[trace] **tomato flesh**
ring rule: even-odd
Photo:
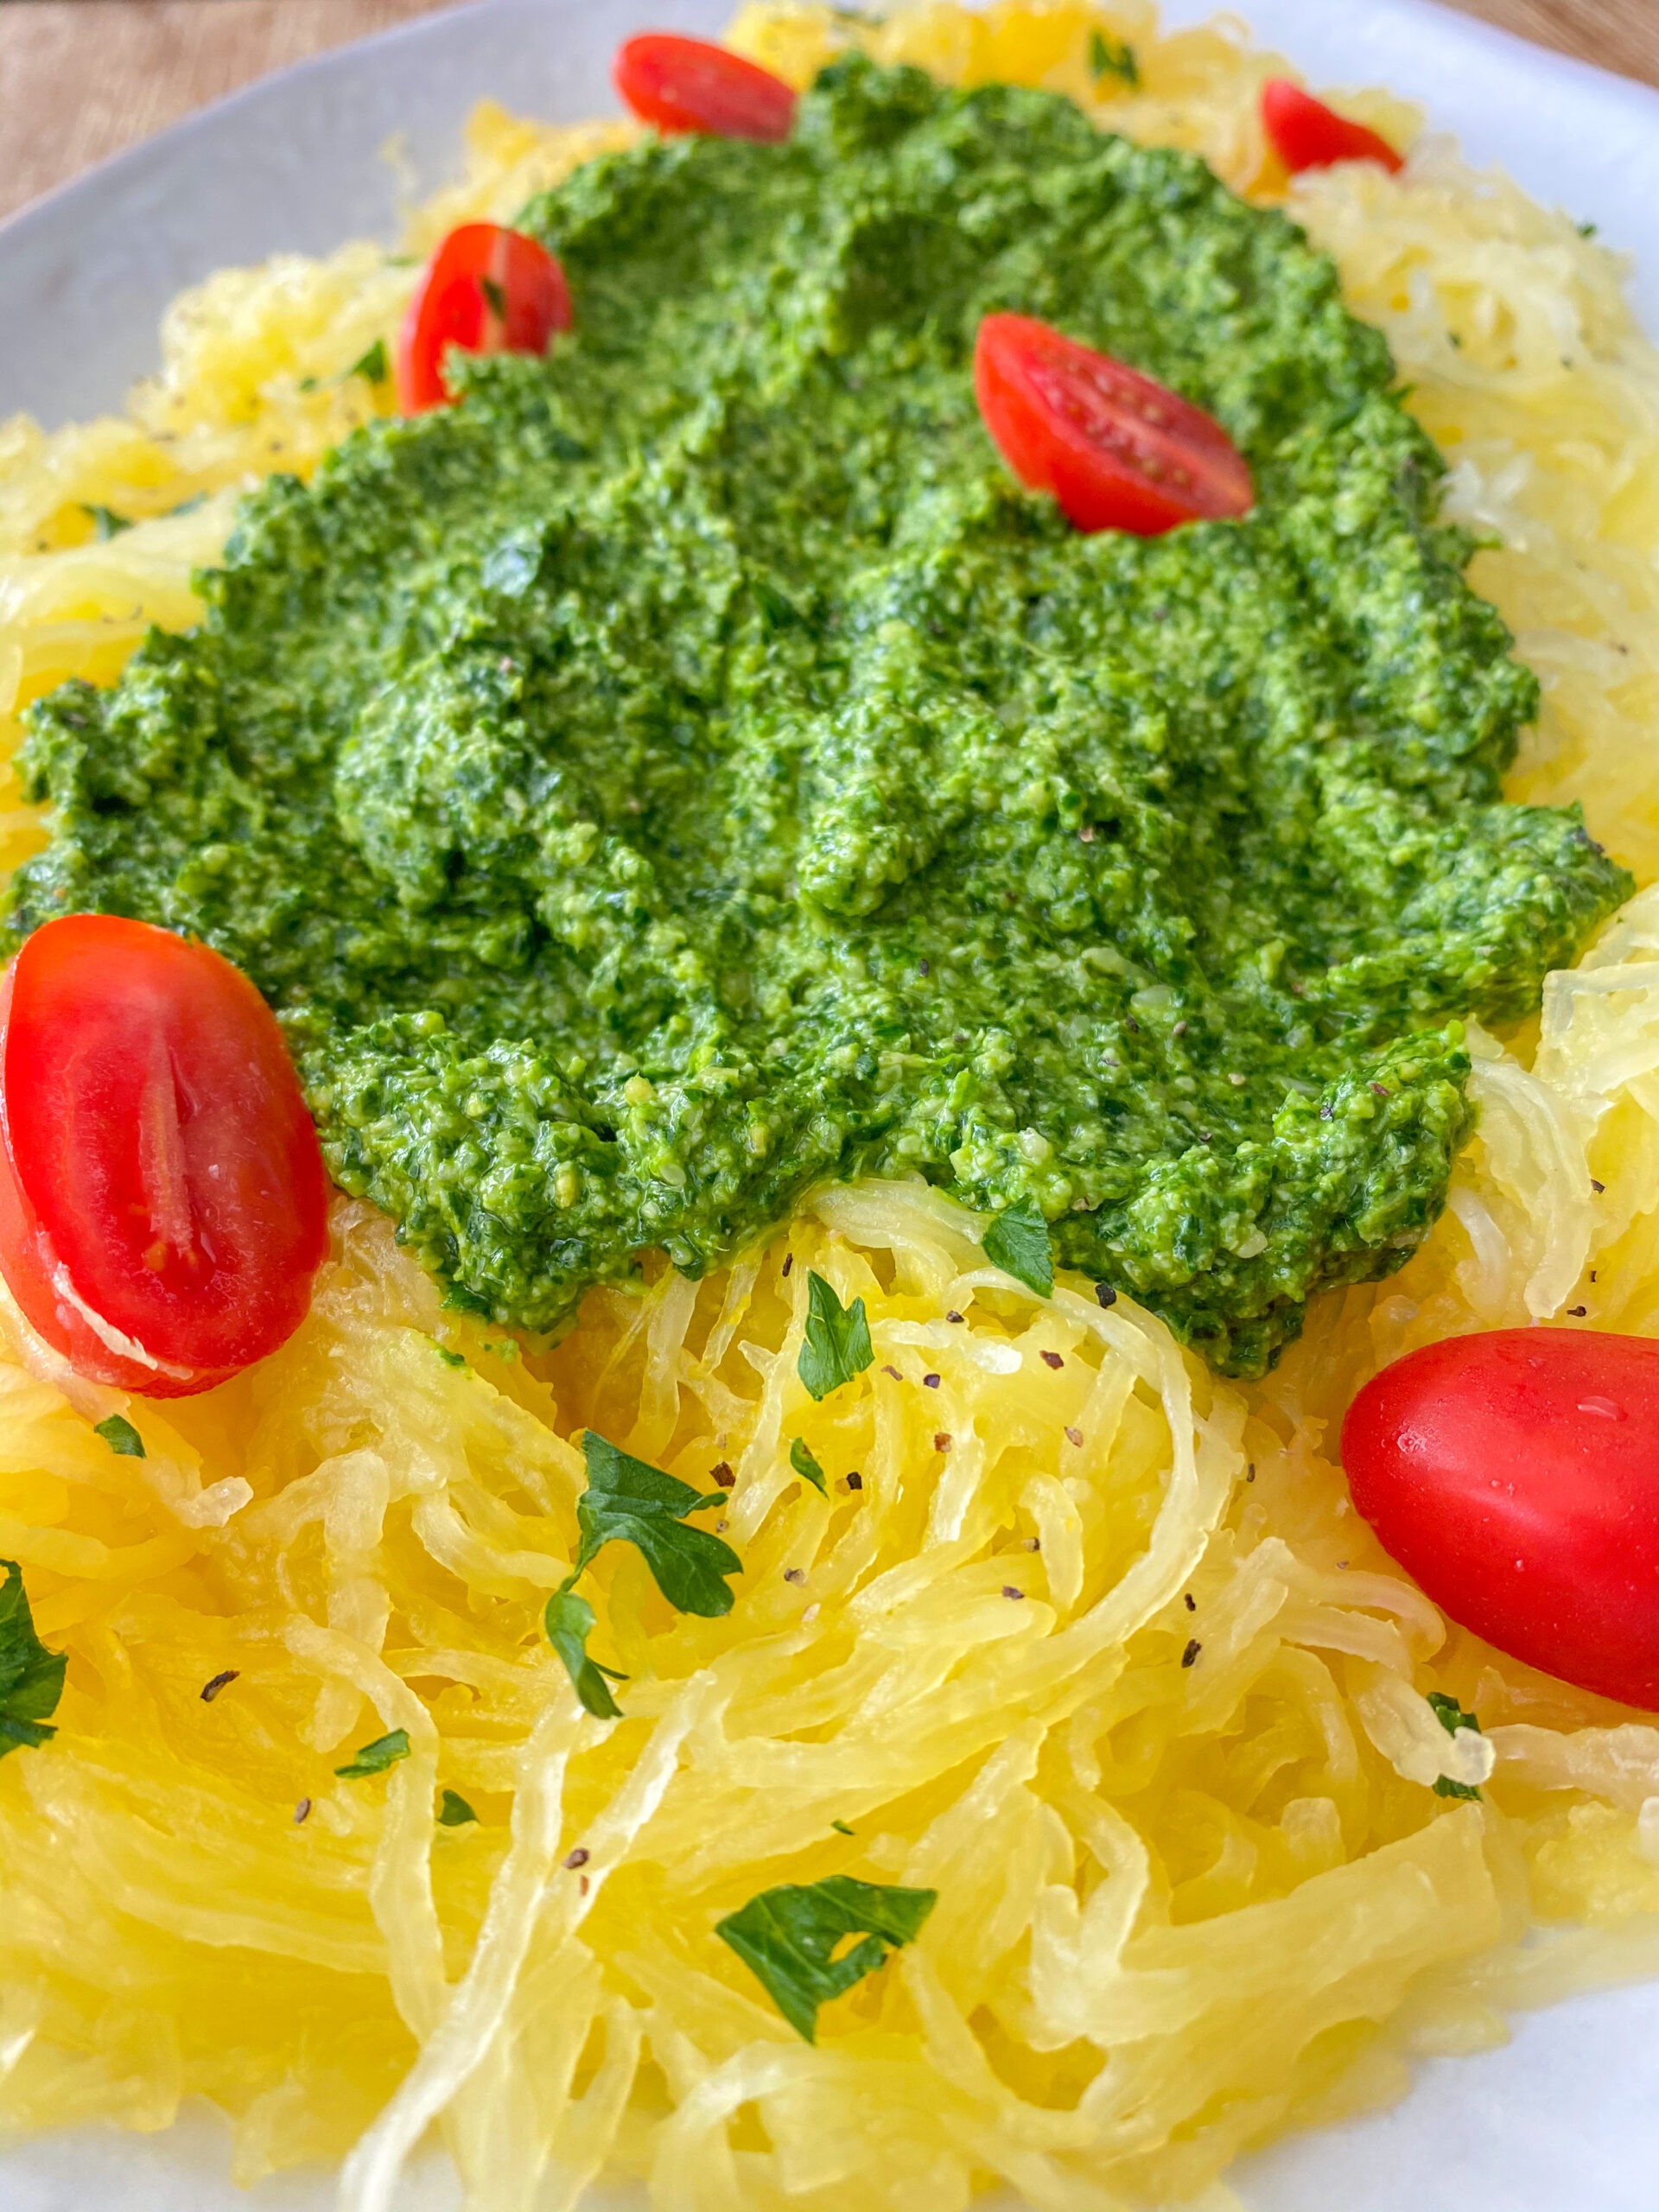
[[[613,82],[625,102],[637,117],[665,134],[698,134],[776,143],[787,139],[792,128],[797,98],[791,87],[768,71],[713,42],[674,35],[652,33],[630,38],[618,50],[613,63]]]
[[[326,1255],[327,1184],[316,1136],[278,1025],[251,981],[213,950],[142,922],[100,914],[54,919],[33,933],[0,980],[0,1271],[31,1326],[84,1376],[150,1396],[182,1396],[207,1388],[278,1348],[306,1315],[314,1274]]]
[[[974,365],[976,391],[982,420],[1014,472],[1029,488],[1050,493],[1077,530],[1090,533],[1111,528],[1150,537],[1191,521],[1241,517],[1255,502],[1249,467],[1215,418],[1149,378],[1032,318],[998,313],[982,319],[976,338]]]
[[[1598,1332],[1527,1328],[1453,1338],[1413,1352],[1376,1375],[1356,1396],[1343,1425],[1342,1452],[1355,1503],[1389,1552],[1451,1618],[1514,1656],[1579,1687],[1634,1706],[1659,1710],[1659,1342]]]
[[[493,223],[464,224],[448,234],[435,250],[412,296],[401,330],[397,353],[397,390],[400,411],[410,416],[447,403],[454,396],[444,373],[444,356],[452,346],[467,353],[543,353],[553,334],[569,327],[572,318],[569,289],[561,264],[540,243],[524,233]]]
[[[1287,79],[1273,79],[1262,87],[1261,112],[1268,135],[1288,169],[1294,174],[1351,161],[1371,161],[1394,174],[1403,168],[1403,157],[1385,138],[1370,127],[1340,115]]]

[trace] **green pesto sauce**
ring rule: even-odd
[[[248,501],[193,634],[150,637],[113,691],[67,686],[36,709],[25,772],[54,836],[16,880],[11,925],[98,907],[200,932],[247,970],[283,1015],[336,1179],[383,1205],[461,1302],[541,1329],[656,1246],[695,1275],[748,1243],[823,1179],[918,1171],[977,1209],[1034,1199],[1061,1259],[1143,1299],[1224,1370],[1260,1372],[1319,1287],[1390,1271],[1435,1219],[1470,1119],[1458,1017],[1516,1018],[1630,887],[1570,812],[1503,804],[1498,783],[1537,694],[1497,614],[1464,583],[1469,541],[1433,522],[1441,461],[1394,393],[1384,340],[1344,311],[1334,269],[1285,218],[1241,204],[1194,158],[1100,135],[1064,99],[1000,86],[959,93],[849,60],[805,99],[790,144],[652,140],[582,169],[522,218],[565,263],[577,324],[548,357],[473,363],[460,405],[353,435],[306,487],[279,477]],[[1034,314],[1152,373],[1219,416],[1255,469],[1255,512],[1155,540],[1080,535],[1009,477],[977,418],[969,364],[976,323],[993,308]]]

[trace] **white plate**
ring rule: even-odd
[[[157,315],[175,290],[215,267],[395,229],[395,188],[379,149],[397,131],[423,188],[453,167],[462,117],[486,92],[524,111],[570,120],[612,108],[607,60],[620,35],[642,25],[715,31],[730,11],[729,0],[478,0],[281,74],[119,157],[0,227],[0,416],[25,406],[50,424],[116,404],[129,381],[153,365]],[[1659,2212],[1659,1986],[1585,1999],[1522,2020],[1504,2050],[1426,2066],[1410,2098],[1392,2112],[1285,2142],[1233,2177],[1251,2212]],[[1320,83],[1384,83],[1425,103],[1435,126],[1455,131],[1473,160],[1501,162],[1536,196],[1596,222],[1614,245],[1645,250],[1659,196],[1659,94],[1527,46],[1418,0],[1236,0],[1258,30]],[[199,2111],[168,2136],[140,2139],[88,2128],[0,2155],[2,2212],[320,2212],[331,2193],[319,2177],[287,2177],[244,2195],[227,2183],[223,2124]],[[429,2170],[410,2185],[398,2212],[440,2212],[455,2202],[442,2175]],[[1650,328],[1659,328],[1659,251],[1637,263],[1636,291]],[[1195,21],[1213,11],[1207,0],[1167,0],[1167,18]]]

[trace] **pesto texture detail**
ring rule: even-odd
[[[1459,1016],[1517,1017],[1630,887],[1571,813],[1503,804],[1498,784],[1536,694],[1497,614],[1465,584],[1469,541],[1434,521],[1441,461],[1394,393],[1385,341],[1343,309],[1334,269],[1281,214],[1245,207],[1195,158],[1099,134],[1064,99],[1005,86],[958,92],[849,60],[804,98],[789,143],[652,139],[579,170],[523,217],[567,269],[577,325],[549,354],[466,363],[460,404],[354,434],[305,487],[277,478],[247,502],[194,633],[150,638],[111,692],[70,685],[35,708],[24,772],[54,836],[16,880],[15,931],[74,908],[124,912],[203,935],[251,975],[283,1017],[336,1179],[384,1205],[457,1299],[506,1322],[546,1328],[656,1246],[690,1274],[724,1261],[823,1179],[918,1172],[988,1214],[1048,1222],[1053,1258],[1141,1297],[1224,1369],[1260,1372],[1319,1287],[1389,1272],[1436,1217],[1469,1118]],[[1157,377],[1218,416],[1252,465],[1255,511],[1155,539],[1080,535],[1009,477],[977,418],[969,367],[975,329],[990,310],[1033,314]]]

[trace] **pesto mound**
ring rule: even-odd
[[[1441,461],[1394,393],[1384,340],[1344,311],[1333,268],[1286,219],[1240,203],[1194,158],[1100,135],[1063,99],[1000,86],[960,94],[852,60],[821,78],[788,144],[654,140],[582,169],[522,219],[565,263],[578,326],[547,358],[473,362],[459,405],[354,435],[307,487],[277,478],[247,502],[195,632],[150,638],[113,691],[68,685],[37,708],[24,761],[30,795],[54,808],[53,843],[16,880],[12,927],[94,907],[200,932],[248,971],[283,1014],[335,1176],[382,1204],[459,1299],[538,1329],[658,1246],[690,1274],[726,1259],[823,1179],[916,1170],[982,1210],[1034,1199],[1062,1259],[1139,1296],[1225,1370],[1260,1372],[1319,1288],[1397,1267],[1434,1220],[1471,1119],[1456,1017],[1516,1018],[1630,887],[1570,813],[1503,804],[1498,782],[1536,695],[1498,616],[1464,583],[1469,542],[1433,521]],[[1157,377],[1218,416],[1255,470],[1255,512],[1153,540],[1079,535],[1009,478],[977,419],[969,364],[977,322],[994,308],[1034,315]]]

